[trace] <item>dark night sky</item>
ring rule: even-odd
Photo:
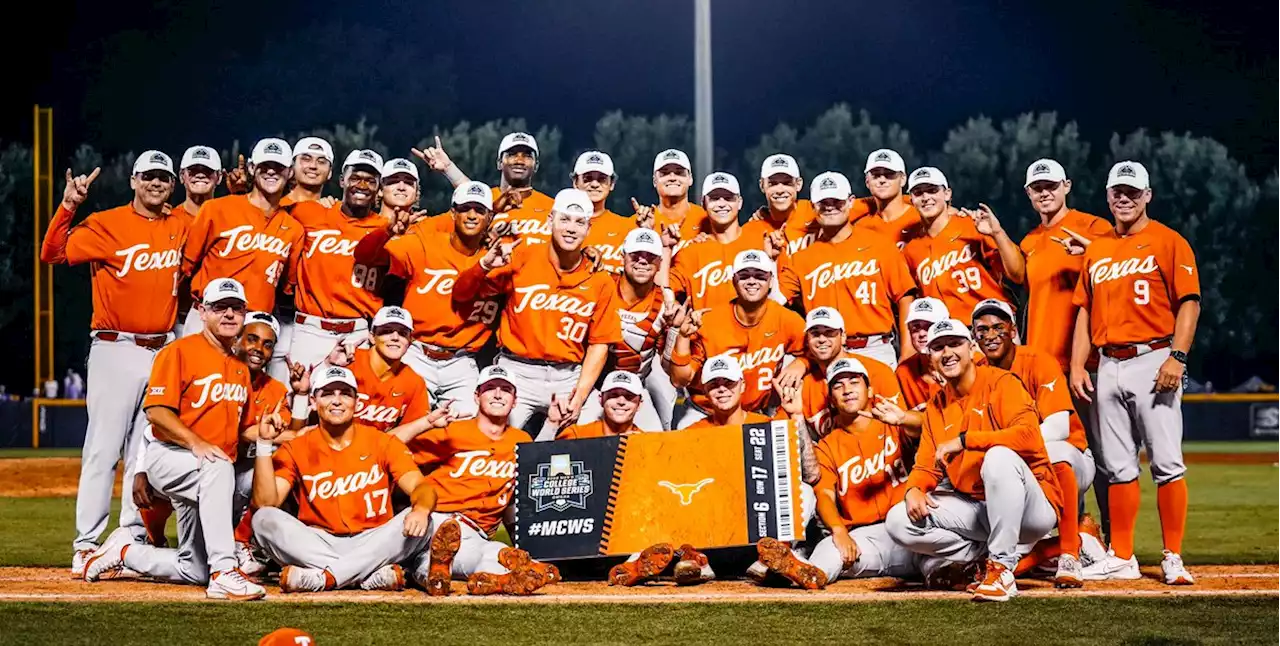
[[[447,122],[517,116],[564,127],[571,148],[586,144],[596,117],[613,108],[640,114],[693,113],[692,4],[689,0],[555,0],[443,2],[321,2],[224,0],[215,11],[193,2],[50,2],[32,3],[43,18],[30,24],[46,51],[12,51],[1,138],[30,140],[30,105],[37,101],[55,106],[58,148],[85,140],[109,151],[159,146],[176,154],[196,141],[219,144],[354,119],[399,103],[386,119],[404,120],[433,89],[434,56],[451,56],[455,103]],[[948,128],[980,113],[1002,119],[1029,110],[1053,110],[1078,121],[1097,151],[1113,131],[1127,132],[1138,126],[1206,134],[1222,140],[1257,178],[1275,166],[1277,121],[1276,3],[1229,6],[1204,2],[1077,1],[1068,3],[900,1],[878,2],[714,0],[713,35],[717,146],[737,152],[782,120],[801,126],[837,100],[869,109],[877,122],[899,121],[911,131],[917,148],[937,148]],[[319,83],[327,87],[333,101],[295,100],[288,87]],[[329,60],[354,57],[355,75],[333,73]],[[385,141],[396,147],[415,141]]]

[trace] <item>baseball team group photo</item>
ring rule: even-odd
[[[415,633],[435,641],[728,642],[985,640],[994,643],[1275,643],[1277,616],[1277,202],[1274,39],[1260,71],[1272,90],[1218,128],[1191,105],[1154,114],[1165,133],[1130,127],[1142,114],[1076,98],[1083,127],[1029,99],[972,99],[985,115],[955,125],[951,107],[916,104],[892,83],[881,94],[811,87],[795,101],[736,102],[747,45],[729,17],[766,8],[670,0],[688,55],[690,106],[638,98],[590,72],[542,66],[565,43],[501,65],[389,43],[380,65],[361,67],[361,45],[331,64],[333,79],[371,79],[360,100],[250,104],[181,102],[174,124],[122,119],[96,70],[82,91],[29,82],[39,101],[0,156],[1,252],[14,277],[0,322],[15,332],[0,410],[0,607],[12,620],[0,643],[390,643]],[[610,2],[608,8],[510,7],[498,13],[567,36],[614,28],[637,8]],[[498,69],[603,95],[575,107],[524,84],[466,79]],[[107,38],[106,70],[141,70],[131,52],[149,45],[124,32]],[[301,85],[326,83],[307,62],[287,63],[289,49],[268,44],[261,54]],[[396,27],[335,11],[339,34],[395,40]],[[216,76],[252,92],[269,68],[233,56]],[[406,10],[448,24],[485,15],[478,6]],[[190,7],[154,21],[177,29],[209,15]],[[434,81],[410,81],[399,66],[418,56]],[[1035,58],[1059,51],[1048,45],[994,48]],[[1193,29],[1212,47],[1224,37],[1207,18]],[[423,114],[399,111],[414,94],[431,98]],[[636,116],[632,103],[679,114],[686,116]],[[1000,84],[1023,64],[981,72]],[[1191,7],[1167,24],[1186,30]],[[808,46],[783,55],[807,65]],[[76,4],[77,22],[98,14]]]

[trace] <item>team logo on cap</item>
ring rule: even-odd
[[[680,158],[679,152],[674,150],[669,150],[663,155],[663,159],[670,160],[676,160]]]
[[[948,332],[953,330],[953,325],[947,320],[936,322],[935,327],[936,332]]]
[[[227,280],[222,282],[219,286],[219,292],[235,292],[239,291],[238,286],[236,282],[232,280]]]
[[[728,370],[729,366],[726,360],[722,359],[715,359],[710,366],[711,371],[722,370]]]
[[[323,147],[318,143],[314,143],[309,144],[308,149],[311,150],[323,151]]]
[[[209,153],[207,149],[200,148],[193,151],[192,156],[193,159],[209,159],[210,157]]]
[[[1119,177],[1136,177],[1136,171],[1133,166],[1128,165],[1124,165],[1119,168],[1115,174]]]
[[[926,178],[931,177],[930,171],[926,169],[921,169],[916,171],[915,176],[917,179],[922,178]]]
[[[630,374],[624,372],[620,372],[613,377],[613,382],[626,383],[632,383],[632,378]]]
[[[829,319],[830,315],[829,311],[825,309],[819,309],[814,311],[811,315],[812,318],[816,320],[821,319]]]
[[[470,195],[484,195],[484,190],[479,184],[474,184],[468,189],[467,194]]]
[[[655,241],[653,234],[646,230],[639,233],[636,237],[636,241],[639,242],[649,243]]]
[[[368,160],[373,160],[374,158],[373,153],[368,150],[362,150],[359,154],[360,158]]]
[[[512,137],[512,141],[528,141],[528,136],[523,133],[517,133]]]
[[[388,318],[393,318],[404,319],[405,315],[402,310],[398,308],[388,309],[385,314]]]
[[[744,255],[744,262],[760,262],[763,260],[759,253],[752,251]]]
[[[876,162],[883,161],[891,161],[891,155],[885,151],[881,151],[874,158]]]
[[[569,212],[575,212],[580,213],[584,212],[584,208],[579,204],[575,203],[570,204],[566,205],[565,210]]]
[[[262,312],[256,312],[250,316],[251,320],[270,323],[274,320],[273,316],[268,313]]]
[[[408,168],[409,164],[406,160],[400,159],[392,163],[395,168]]]
[[[283,150],[279,144],[274,142],[269,142],[264,148],[264,152],[270,154],[282,154]]]
[[[603,158],[598,154],[589,155],[585,161],[590,164],[603,164]]]
[[[780,157],[775,157],[771,163],[771,167],[785,167],[789,166],[789,162],[784,158],[779,156]]]
[[[344,377],[346,372],[344,368],[338,367],[331,367],[326,371],[325,376],[328,377]]]
[[[837,185],[836,181],[830,177],[826,177],[820,182],[819,189],[835,189]]]
[[[727,176],[722,174],[718,174],[712,177],[712,184],[727,184],[729,180]]]
[[[1033,170],[1033,174],[1037,175],[1042,174],[1047,174],[1050,172],[1050,168],[1048,164],[1042,163],[1036,165]]]
[[[168,157],[162,153],[154,153],[150,158],[150,162],[155,163],[159,163],[163,164],[168,162]]]
[[[927,301],[919,300],[921,301],[916,301],[914,305],[916,310],[920,311],[929,312],[933,310],[931,303]]]
[[[490,376],[499,376],[504,377],[508,376],[508,372],[504,369],[498,366],[494,366],[490,368]]]

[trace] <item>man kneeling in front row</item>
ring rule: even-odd
[[[353,422],[357,393],[355,376],[342,367],[325,367],[312,376],[311,403],[319,418],[319,426],[283,445],[271,456],[270,440],[283,430],[283,423],[274,413],[259,420],[258,451],[254,466],[253,498],[257,508],[252,521],[255,537],[264,551],[283,566],[279,582],[283,592],[318,592],[356,585],[365,590],[403,590],[405,578],[399,563],[423,550],[437,496],[417,467],[408,448],[396,437]],[[391,501],[393,485],[410,496],[412,508],[395,515]],[[297,518],[278,508],[290,496],[299,508]]]

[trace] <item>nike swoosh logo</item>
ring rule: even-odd
[[[776,333],[776,331],[774,332],[765,332],[764,335],[765,338],[768,338],[772,336]]]
[[[863,252],[871,248],[868,246],[866,247],[861,247],[856,249],[857,252]]]
[[[1140,244],[1142,245],[1137,245],[1136,248],[1137,250],[1141,250],[1148,247],[1150,245],[1144,244]]]
[[[390,395],[394,398],[395,397],[400,397],[404,395],[404,393],[400,393],[394,392]]]
[[[359,457],[361,461],[367,460],[370,456],[368,455],[363,455]]]

